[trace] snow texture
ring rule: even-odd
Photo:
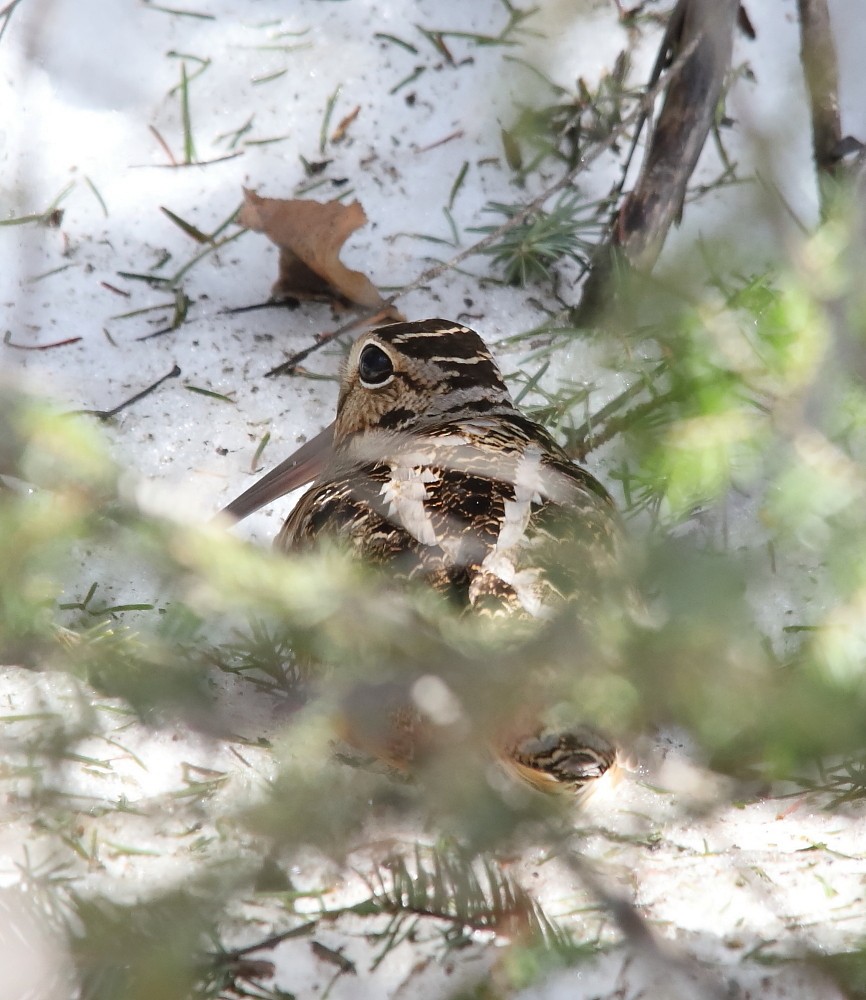
[[[170,276],[203,250],[161,210],[162,206],[208,234],[235,212],[243,185],[273,197],[289,197],[307,180],[301,161],[332,160],[311,197],[329,198],[351,189],[372,221],[350,239],[343,258],[382,288],[410,281],[421,271],[425,254],[450,252],[410,234],[451,238],[443,211],[464,161],[470,165],[451,209],[459,230],[491,221],[481,210],[488,200],[513,200],[499,130],[513,121],[515,105],[539,100],[546,86],[512,54],[568,87],[579,76],[591,83],[612,65],[626,38],[614,4],[543,1],[516,48],[482,47],[454,36],[452,66],[415,26],[494,34],[505,24],[505,7],[493,0],[352,1],[196,0],[176,4],[208,18],[171,14],[155,3],[118,0],[24,0],[12,12],[0,50],[3,213],[10,217],[42,212],[65,190],[59,226],[23,225],[0,229],[0,297],[11,344],[0,346],[0,365],[64,408],[110,408],[178,366],[181,373],[105,427],[114,454],[149,509],[202,521],[251,482],[250,460],[266,430],[272,436],[259,465],[271,466],[333,418],[335,382],[263,375],[334,323],[325,304],[231,314],[225,310],[263,302],[276,275],[276,250],[251,232],[192,266],[182,282],[191,312],[181,328],[161,335],[175,311],[174,294],[132,276],[150,273]],[[611,889],[634,901],[664,942],[666,959],[622,947],[526,990],[524,1000],[606,996],[694,997],[711,982],[726,996],[835,998],[841,994],[810,967],[759,963],[764,947],[779,955],[851,947],[861,933],[865,823],[856,813],[823,813],[806,799],[757,800],[685,821],[675,803],[706,784],[687,750],[671,735],[646,748],[643,765],[612,798],[599,796],[581,818],[584,855],[603,871]],[[52,725],[83,734],[74,760],[37,780],[82,802],[82,843],[96,830],[102,847],[98,865],[81,864],[81,885],[124,901],[178,882],[221,850],[218,830],[195,824],[195,808],[172,796],[198,775],[227,775],[215,792],[229,814],[259,797],[275,767],[267,752],[185,732],[149,731],[69,678],[9,668],[0,673],[0,715],[48,714]],[[817,217],[794,3],[748,3],[758,40],[737,39],[735,59],[757,66],[758,85],[739,82],[727,110],[771,158],[763,170],[807,225]],[[21,886],[21,866],[50,864],[56,842],[19,808],[23,784],[0,797],[0,995],[66,997],[63,949],[52,921]],[[430,959],[429,943],[404,944],[372,973],[372,947],[345,922],[321,940],[354,960],[358,974],[336,979],[330,997],[446,996],[496,962],[496,950],[477,948],[453,968]],[[478,283],[486,262],[477,259],[398,303],[409,319],[438,315],[469,322],[492,344],[543,319],[531,293]],[[575,927],[613,935],[607,919],[582,911],[590,899],[574,872],[528,851],[513,869],[555,915],[570,913]],[[866,26],[858,0],[832,4],[838,34],[845,132],[866,135],[861,62]],[[303,939],[286,941],[273,954],[277,983],[303,997],[334,975]],[[688,212],[660,266],[672,265],[715,227],[722,190]],[[593,404],[600,407],[622,382],[581,346],[554,377],[599,385]],[[189,77],[190,115],[198,165],[173,167],[156,133],[182,162],[183,128],[179,89],[182,64]],[[253,517],[240,531],[262,545],[275,535],[290,502]],[[325,107],[338,89],[329,131],[358,106],[343,140],[319,145]],[[333,906],[364,897],[358,878],[334,871]],[[311,372],[335,376],[341,351],[328,347],[308,359]],[[748,252],[757,256],[780,235],[768,221],[756,222]],[[154,599],[146,584],[126,579],[115,586],[123,601]],[[328,866],[318,859],[292,873],[298,885],[320,883]],[[649,35],[632,73],[645,80],[658,39]],[[11,761],[27,738],[22,725],[1,738]],[[496,352],[505,370],[516,368],[522,355],[513,348]],[[96,805],[123,801],[139,808],[102,814]],[[19,350],[69,338],[77,342],[45,351]],[[230,396],[234,405],[189,390],[191,386]],[[254,915],[264,935],[272,929],[265,910]],[[716,165],[709,150],[702,168],[711,177]],[[357,865],[377,850],[360,845]]]

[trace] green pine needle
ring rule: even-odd
[[[561,196],[550,211],[540,211],[509,229],[496,243],[479,251],[493,258],[494,265],[502,270],[504,281],[508,284],[521,286],[552,279],[552,267],[564,258],[585,265],[601,226],[598,214],[598,203],[586,203],[573,193],[567,193]],[[485,210],[505,216],[506,221],[512,219],[523,209],[522,205],[489,202]],[[499,224],[475,228],[471,231],[487,234],[495,232]]]

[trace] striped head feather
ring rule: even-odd
[[[501,374],[491,354],[478,334],[466,327],[447,320],[433,319],[419,322],[394,324],[364,333],[352,347],[345,366],[337,409],[334,440],[337,447],[353,434],[366,431],[422,431],[426,424],[449,422],[458,417],[495,416],[517,412]]]

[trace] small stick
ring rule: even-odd
[[[106,289],[114,293],[127,298],[131,298],[131,293],[115,286],[106,281],[100,281],[100,285]]]
[[[298,365],[317,349],[344,334],[352,331],[356,328],[363,325],[372,325],[388,314],[389,308],[384,308],[371,313],[369,309],[329,333],[317,335],[315,341],[310,346],[295,353],[285,362],[266,372],[266,378],[284,374],[292,374]],[[385,302],[385,306],[389,307],[397,296],[393,296]]]
[[[181,369],[176,364],[171,371],[146,388],[137,393],[117,406],[109,410],[102,410],[86,409],[71,411],[66,415],[90,415],[104,421],[110,419],[126,408],[139,401],[154,391],[166,381],[181,375]]]
[[[437,148],[455,139],[462,138],[465,130],[459,129],[443,138],[423,147],[416,148],[415,152],[420,154]]]
[[[312,933],[317,928],[317,921],[313,920],[287,931],[277,933],[254,944],[241,948],[228,951],[223,954],[214,956],[222,960],[235,960],[259,950],[271,949],[284,941]]]
[[[828,7],[826,0],[798,0],[801,41],[801,58],[810,101],[814,159],[819,176],[833,176],[838,170],[840,163],[838,151],[842,138],[838,91],[839,87],[838,69]],[[826,212],[826,192],[821,191],[822,212]]]
[[[4,8],[0,9],[0,20],[2,20],[2,24],[0,24],[0,41],[1,41],[11,18],[12,14],[16,8],[23,0],[11,0]]]
[[[167,156],[172,166],[178,166],[177,161],[171,149],[159,132],[153,125],[147,126]]]

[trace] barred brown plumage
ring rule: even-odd
[[[544,618],[566,598],[539,563],[538,552],[548,538],[566,531],[581,553],[573,568],[582,614],[587,619],[598,596],[599,575],[618,560],[620,524],[610,496],[597,480],[573,463],[548,432],[517,409],[493,357],[476,331],[442,318],[380,327],[361,336],[351,349],[342,378],[332,442],[324,455],[309,456],[315,481],[286,520],[274,544],[286,553],[314,547],[322,538],[336,539],[359,557],[405,579],[422,580],[475,612]],[[604,737],[577,729],[562,733],[521,732],[502,749],[513,771],[539,787],[581,788],[612,767],[617,751]],[[256,497],[270,499],[305,482],[306,465],[289,461],[268,478]],[[229,508],[238,513],[255,487]]]

